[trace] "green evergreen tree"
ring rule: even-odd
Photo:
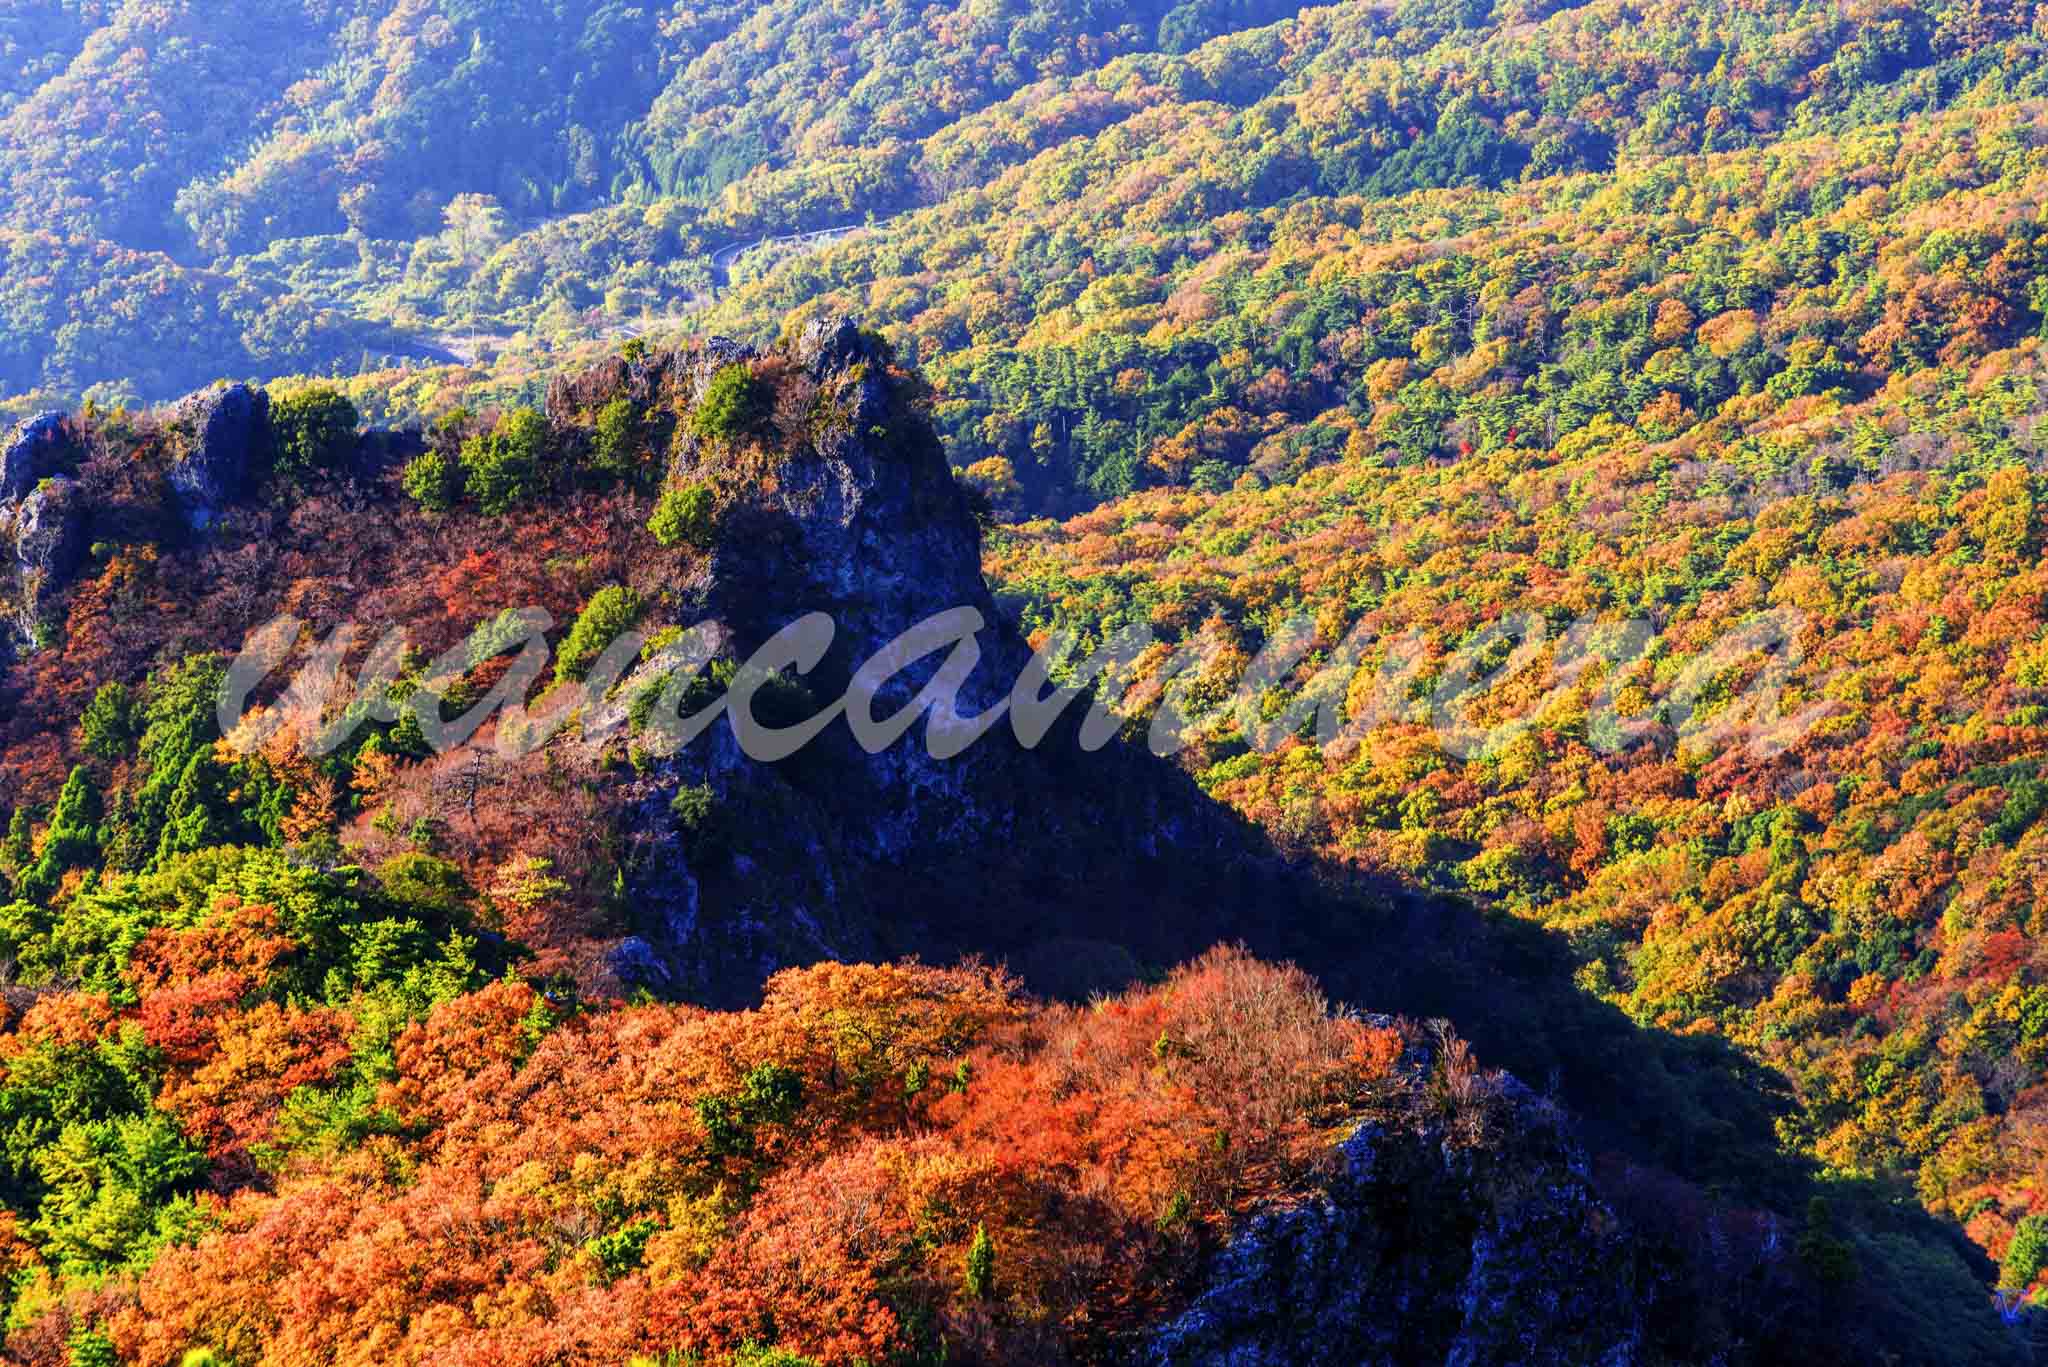
[[[401,473],[401,489],[430,513],[445,513],[452,508],[463,484],[462,472],[456,457],[432,449],[410,461]]]
[[[16,877],[32,863],[34,856],[32,831],[26,804],[16,806],[11,815],[4,841],[0,841],[0,873],[5,873],[11,878]]]
[[[218,736],[217,703],[226,665],[217,655],[194,655],[152,679],[138,754],[144,776],[135,791],[132,814],[109,833],[110,864],[117,868],[140,869],[159,849],[161,832],[173,798],[196,754],[209,753]]]
[[[484,513],[499,516],[534,497],[542,488],[542,465],[548,437],[546,418],[532,408],[519,408],[506,415],[493,432],[472,438],[463,446],[462,459],[466,472],[466,491]]]
[[[715,533],[713,493],[706,485],[688,484],[664,490],[648,523],[649,530],[661,546],[669,548],[686,543],[700,547],[709,546]]]
[[[230,799],[229,770],[217,762],[209,752],[193,753],[167,801],[155,862],[160,863],[178,854],[195,852],[216,845],[240,843],[247,835]]]
[[[613,585],[599,590],[590,600],[572,627],[558,654],[556,672],[557,681],[574,681],[583,679],[591,666],[618,635],[631,626],[643,610],[641,599],[628,587]]]
[[[641,418],[636,406],[628,398],[620,397],[613,400],[598,412],[593,440],[591,470],[602,479],[629,479],[639,472],[641,449]]]
[[[74,868],[89,867],[96,863],[100,841],[99,823],[102,813],[102,798],[97,784],[83,766],[73,767],[55,805],[39,858],[19,880],[21,895],[34,900],[45,900],[55,892],[65,873]]]
[[[314,386],[272,401],[271,418],[276,454],[276,469],[285,475],[299,476],[344,466],[354,451],[359,415],[351,400],[337,391],[323,386]]]
[[[1833,1215],[1826,1198],[1815,1196],[1809,1201],[1805,1226],[1795,1242],[1795,1251],[1813,1275],[1826,1285],[1839,1286],[1851,1281],[1856,1270],[1853,1252],[1849,1244],[1835,1234]]]
[[[118,681],[108,681],[99,688],[81,716],[80,725],[83,749],[96,758],[112,762],[127,755],[135,742],[135,708],[130,690]]]
[[[964,1269],[964,1282],[967,1295],[973,1299],[987,1299],[993,1292],[995,1251],[993,1242],[984,1224],[977,1224],[975,1233],[965,1256]]]
[[[2048,1264],[2048,1215],[2030,1214],[2021,1219],[2015,1230],[2001,1265],[1999,1284],[2004,1290],[2021,1291],[2028,1289]]]
[[[722,368],[712,380],[692,419],[692,428],[702,437],[729,440],[744,434],[765,419],[769,410],[769,395],[767,389],[742,362]]]

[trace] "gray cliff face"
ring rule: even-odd
[[[865,908],[844,896],[835,869],[898,862],[935,847],[1001,835],[1004,819],[980,798],[992,755],[934,761],[916,735],[876,756],[852,745],[838,728],[787,767],[757,764],[742,753],[728,727],[720,724],[699,746],[667,763],[633,822],[643,842],[636,886],[645,925],[613,965],[625,976],[718,994],[718,982],[751,982],[785,964],[883,953]],[[960,711],[976,714],[1003,696],[1023,659],[1022,643],[998,630],[999,615],[979,573],[979,530],[935,440],[900,404],[884,353],[848,320],[809,327],[788,355],[808,396],[805,431],[775,433],[780,459],[773,482],[724,510],[699,617],[731,629],[745,653],[808,612],[825,612],[836,625],[832,651],[805,682],[819,706],[841,695],[854,669],[903,632],[941,610],[968,605],[982,614],[990,654],[962,692]],[[667,802],[685,787],[710,787],[723,811],[749,810],[743,850],[709,852],[667,821]],[[720,369],[756,358],[750,349],[716,339],[674,379],[697,401]],[[911,698],[937,661],[915,662],[877,693],[874,714],[885,718]],[[723,454],[714,444],[689,438],[678,453],[676,479],[702,479]],[[644,395],[659,373],[621,367],[610,383]],[[829,794],[819,803],[812,780],[829,768]],[[717,887],[708,899],[700,872]]]
[[[1455,1144],[1436,1126],[1396,1133],[1375,1124],[1362,1125],[1339,1146],[1338,1162],[1323,1192],[1255,1216],[1212,1261],[1190,1307],[1148,1335],[1133,1357],[1151,1367],[1291,1367],[1305,1363],[1376,1365],[1434,1362],[1454,1367],[1624,1367],[1638,1360],[1642,1337],[1628,1236],[1592,1188],[1588,1169],[1559,1112],[1504,1077],[1486,1144]]]
[[[0,505],[16,503],[31,491],[39,478],[51,473],[53,460],[71,441],[68,415],[60,411],[48,411],[21,422],[11,432],[0,449]]]
[[[68,415],[53,410],[17,425],[0,446],[0,603],[5,607],[0,649],[31,650],[45,628],[56,596],[67,588],[83,564],[101,511],[89,506],[85,488],[68,474],[79,469],[78,433]],[[249,496],[266,460],[271,439],[268,395],[243,383],[196,392],[173,405],[166,415],[178,456],[166,475],[187,526],[197,532],[212,527],[232,504]]]
[[[793,359],[816,386],[809,436],[780,468],[773,492],[733,511],[714,555],[708,613],[749,640],[759,640],[809,612],[824,612],[836,625],[832,651],[816,673],[819,698],[839,697],[849,675],[909,629],[941,612],[967,607],[980,615],[982,659],[959,693],[958,713],[976,716],[1004,699],[1028,656],[1020,639],[1005,627],[980,572],[980,530],[936,439],[893,389],[886,358],[849,320],[811,323],[794,346]],[[974,794],[998,753],[979,746],[956,758],[933,760],[918,728],[908,740],[874,756],[851,748],[838,759],[860,770],[872,793],[853,837],[875,856],[895,856],[951,823],[953,837],[1002,835]],[[910,661],[876,693],[871,714],[885,719],[913,698],[940,663],[937,655]]]
[[[4,629],[0,629],[0,652],[34,649],[43,608],[51,596],[63,588],[85,557],[85,507],[73,481],[57,473],[70,453],[73,439],[67,414],[49,411],[17,425],[0,450],[0,554],[4,554],[5,572],[0,588],[7,605]]]
[[[168,479],[180,500],[189,527],[201,532],[215,523],[228,506],[247,495],[270,436],[268,394],[239,383],[195,393],[178,402],[171,410],[170,423],[187,438],[185,455],[173,465]]]
[[[46,479],[20,503],[15,522],[15,552],[18,575],[52,589],[68,581],[83,560],[85,552],[85,504],[76,481],[60,476]]]
[[[1255,845],[1176,771],[1115,747],[1088,755],[1058,731],[1032,752],[1021,748],[1005,717],[957,756],[934,758],[921,721],[898,742],[870,755],[839,721],[791,760],[765,765],[744,755],[723,721],[677,757],[651,762],[633,789],[626,893],[637,932],[613,960],[618,975],[668,993],[717,1002],[745,1002],[773,969],[825,958],[950,957],[973,951],[1006,958],[1042,989],[1079,992],[1129,981],[1140,957],[1163,963],[1246,933],[1242,915],[1283,914],[1285,898],[1257,875]],[[921,408],[918,382],[893,368],[879,339],[843,319],[813,323],[789,346],[765,357],[719,341],[694,355],[616,361],[550,389],[550,415],[590,412],[620,394],[642,406],[695,401],[724,366],[748,362],[776,394],[758,443],[723,443],[679,426],[669,479],[720,489],[716,536],[681,623],[720,622],[741,659],[800,617],[822,611],[836,627],[827,657],[804,676],[800,719],[842,698],[856,670],[911,627],[956,608],[980,614],[979,661],[956,697],[957,714],[974,718],[1007,700],[1031,653],[982,580],[979,525]],[[951,646],[902,665],[875,694],[872,717],[887,720],[922,691]],[[684,829],[670,810],[682,790],[710,791],[714,815],[703,829]],[[1179,909],[1191,897],[1208,905],[1203,923]]]
[[[9,578],[13,581],[6,627],[0,647],[10,651],[32,650],[37,647],[44,604],[72,578],[86,553],[86,508],[76,482],[60,475],[44,479],[15,505],[0,505],[0,539],[11,543]]]
[[[834,653],[843,666],[865,660],[898,635],[936,612],[972,606],[993,626],[999,616],[980,573],[979,528],[934,436],[894,389],[886,357],[872,336],[843,319],[809,324],[790,357],[817,389],[809,404],[809,429],[780,466],[774,490],[734,511],[720,539],[714,563],[713,611],[737,629],[773,630],[802,611],[825,611],[838,626]],[[976,675],[962,704],[999,697],[996,678],[1011,661],[994,657]],[[1012,642],[990,632],[990,650],[1009,655]]]

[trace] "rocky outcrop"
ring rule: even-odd
[[[962,707],[995,701],[1022,664],[1021,642],[998,627],[1000,617],[980,573],[980,530],[935,434],[901,387],[879,338],[843,319],[810,323],[789,353],[814,390],[805,401],[806,431],[776,433],[769,439],[781,447],[772,490],[731,503],[721,518],[710,604],[715,616],[747,634],[766,634],[809,610],[831,614],[838,632],[834,652],[845,664],[862,662],[905,630],[938,612],[964,606],[976,608],[989,623],[986,660],[963,696]],[[719,461],[723,453],[702,447],[692,453],[698,465]],[[912,675],[894,690],[908,697]]]
[[[170,424],[185,437],[186,449],[170,470],[169,482],[179,498],[187,524],[197,532],[212,526],[229,506],[247,494],[270,442],[269,395],[239,383],[197,392],[180,401],[171,409]]]
[[[67,585],[86,555],[87,510],[82,490],[76,481],[59,475],[43,479],[19,502],[0,504],[0,543],[8,548],[9,609],[3,647],[11,653],[36,647],[44,606],[50,597]]]
[[[745,363],[758,358],[760,354],[754,347],[727,337],[713,336],[705,341],[690,371],[691,388],[690,397],[693,402],[701,400],[712,381],[720,371],[732,365]]]
[[[612,356],[583,371],[558,373],[550,379],[543,412],[559,430],[590,423],[599,409],[616,398],[625,398],[641,409],[649,408],[669,391],[677,355],[668,351],[630,357]]]
[[[69,416],[52,410],[19,423],[0,446],[0,598],[6,605],[4,629],[0,629],[0,656],[33,648],[41,629],[41,607],[74,573],[85,552],[85,508],[73,481],[61,474],[72,465],[74,435]]]
[[[51,591],[67,582],[83,560],[86,551],[85,534],[86,511],[82,491],[76,481],[61,476],[45,480],[21,502],[15,521],[15,552],[19,574]]]
[[[27,496],[40,478],[53,473],[58,459],[71,440],[68,415],[60,411],[47,411],[17,424],[0,449],[0,504],[11,504]]]
[[[1212,1261],[1191,1306],[1148,1336],[1133,1357],[1154,1367],[1290,1367],[1307,1361],[1367,1365],[1435,1362],[1464,1367],[1511,1363],[1529,1367],[1624,1367],[1638,1360],[1642,1338],[1628,1234],[1593,1189],[1586,1162],[1557,1111],[1511,1079],[1489,1080],[1491,1120],[1482,1142],[1452,1142],[1439,1125],[1395,1129],[1362,1124],[1340,1145],[1334,1170],[1319,1194],[1256,1215]]]
[[[823,958],[952,957],[972,951],[1006,959],[1038,989],[1069,994],[1123,985],[1143,961],[1170,962],[1231,938],[1284,956],[1300,951],[1262,932],[1292,922],[1292,886],[1261,841],[1172,767],[1118,745],[1083,755],[1068,726],[1027,751],[1003,720],[960,755],[934,758],[923,725],[872,755],[838,722],[787,762],[756,763],[721,722],[680,755],[644,765],[627,819],[627,901],[637,920],[611,966],[624,979],[712,1003],[746,1002],[773,969]],[[706,555],[673,590],[680,626],[715,620],[727,630],[739,659],[807,613],[828,615],[835,632],[826,657],[802,676],[796,720],[840,700],[856,670],[912,626],[961,607],[980,613],[979,662],[956,697],[958,715],[975,717],[1007,700],[1031,653],[982,580],[980,528],[923,409],[920,382],[893,366],[886,344],[847,319],[816,321],[773,355],[717,344],[671,358],[619,359],[550,388],[550,414],[590,414],[621,393],[652,415],[673,415],[670,481],[716,491],[715,531]],[[729,437],[698,436],[690,417],[703,379],[744,361],[767,387],[757,427]],[[902,664],[876,694],[871,714],[885,719],[913,700],[945,659],[944,650]],[[680,828],[670,803],[684,787],[710,792],[718,834]]]

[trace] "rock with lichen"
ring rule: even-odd
[[[68,415],[60,411],[47,411],[19,423],[0,446],[0,504],[13,504],[24,498],[41,478],[55,472],[57,458],[71,441]]]
[[[186,447],[169,471],[169,483],[178,496],[187,525],[199,532],[213,525],[230,506],[246,496],[258,475],[271,440],[268,394],[239,382],[198,392],[179,401],[170,412],[170,425],[184,436]]]

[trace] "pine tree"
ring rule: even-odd
[[[229,798],[228,772],[208,751],[192,754],[167,802],[164,822],[155,855],[158,863],[176,854],[193,852],[217,845],[236,843],[241,824]]]
[[[135,741],[135,708],[129,689],[118,681],[109,681],[101,686],[82,714],[80,721],[82,744],[87,753],[111,763],[127,755]]]
[[[55,806],[39,859],[19,879],[19,894],[31,900],[44,900],[55,892],[65,872],[76,867],[88,867],[97,860],[102,802],[98,787],[83,766],[72,768]]]
[[[12,814],[4,841],[0,841],[0,872],[16,879],[29,866],[34,857],[32,836],[26,804],[16,806]]]
[[[983,1223],[978,1225],[965,1257],[965,1291],[971,1299],[986,1299],[992,1294],[995,1251],[993,1242]]]

